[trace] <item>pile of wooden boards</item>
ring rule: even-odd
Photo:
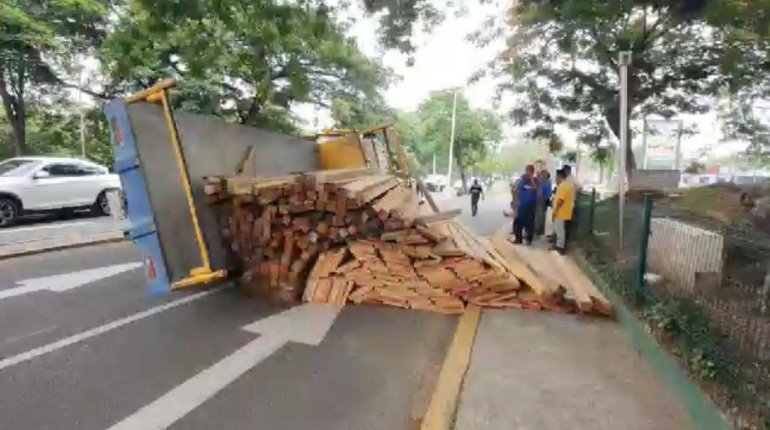
[[[462,313],[467,304],[497,308],[509,307],[606,314],[612,313],[610,305],[570,259],[556,254],[513,246],[503,238],[481,239],[472,234],[460,223],[452,219],[459,211],[433,213],[424,206],[408,181],[367,169],[354,169],[316,172],[268,178],[240,177],[206,179],[205,190],[211,201],[226,208],[223,224],[223,235],[243,273],[242,283],[250,289],[289,303],[300,300],[343,306],[347,303],[384,305],[452,314]]]
[[[314,172],[274,177],[207,177],[204,181],[204,190],[210,202],[220,206],[222,235],[231,251],[231,258],[243,273],[242,281],[253,290],[264,292],[281,301],[292,302],[299,299],[309,271],[320,253],[357,238],[377,237],[384,232],[398,230],[411,226],[421,215],[422,207],[420,199],[410,183],[394,176],[368,169],[350,169]]]

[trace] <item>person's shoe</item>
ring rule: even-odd
[[[532,240],[527,240],[526,243],[527,246],[531,246],[532,244]]]

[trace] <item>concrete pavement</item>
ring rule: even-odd
[[[114,219],[109,217],[86,217],[81,215],[68,220],[43,219],[39,220],[27,220],[15,227],[0,229],[0,259],[43,252],[54,249],[61,249],[95,243],[123,240],[123,230],[128,227],[127,221]]]

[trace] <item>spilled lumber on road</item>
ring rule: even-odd
[[[367,169],[323,171],[276,177],[207,177],[205,189],[211,204],[218,208],[223,236],[234,265],[240,270],[242,285],[249,290],[284,303],[295,303],[301,300],[343,306],[348,303],[384,305],[449,314],[461,314],[468,304],[491,308],[545,309],[566,312],[609,314],[611,310],[607,301],[568,258],[541,250],[519,248],[499,237],[489,240],[478,238],[454,218],[460,211],[432,213],[422,201],[413,181]]]

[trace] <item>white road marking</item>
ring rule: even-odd
[[[58,326],[48,326],[41,329],[37,330],[27,333],[15,336],[0,340],[0,346],[3,346],[44,333],[49,332],[56,329]]]
[[[97,223],[93,221],[76,221],[74,222],[63,223],[48,225],[39,225],[26,227],[22,227],[13,229],[8,229],[0,230],[0,234],[10,234],[27,231],[64,228],[78,225],[93,224]]]
[[[233,353],[174,388],[153,402],[141,408],[137,412],[112,426],[107,430],[164,430],[192,411],[290,341],[298,342],[316,346],[320,344],[333,323],[340,310],[335,306],[309,303],[296,307],[243,327],[244,330],[261,334],[258,338],[250,342]]]
[[[142,266],[143,262],[133,262],[131,263],[115,265],[86,270],[31,279],[20,281],[18,287],[0,290],[0,300],[40,291],[62,292],[81,287],[101,279],[107,278]]]
[[[160,313],[197,300],[224,289],[226,287],[217,287],[217,288],[190,295],[179,299],[105,324],[94,328],[34,349],[0,360],[0,371],[32,359],[111,331],[134,322],[139,321]]]

